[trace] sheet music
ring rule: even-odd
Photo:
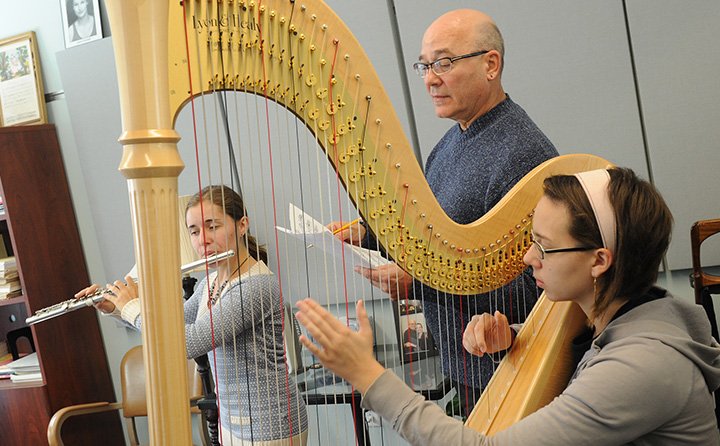
[[[390,263],[390,261],[382,256],[380,252],[345,243],[336,238],[328,228],[298,207],[290,203],[289,206],[290,228],[275,226],[277,230],[301,241],[306,244],[306,249],[319,249],[336,259],[342,259],[344,250],[345,260],[352,265],[371,268]]]

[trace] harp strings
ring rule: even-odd
[[[236,108],[239,109],[237,96],[245,96],[244,101],[246,110],[254,108],[247,103],[254,104],[256,120],[261,121],[262,112],[264,107],[264,116],[267,132],[267,138],[266,142],[267,146],[267,156],[271,158],[274,151],[272,146],[270,133],[271,131],[270,127],[271,121],[270,115],[268,109],[268,95],[269,97],[267,86],[269,85],[266,79],[263,82],[263,100],[264,104],[260,103],[256,100],[248,100],[246,95],[234,95]],[[203,133],[205,135],[205,146],[210,147],[214,145],[219,148],[220,144],[213,144],[209,142],[210,131],[208,131],[208,124],[206,118],[209,108],[206,102],[205,94],[200,94],[191,101],[193,105],[193,110],[195,107],[195,101],[197,100],[200,102],[202,111],[201,118],[202,122],[199,126],[197,123],[199,119],[193,116],[193,124],[195,128],[199,127],[203,129]],[[199,165],[204,163],[200,162],[201,157],[199,153],[196,156],[196,162],[198,165],[199,187],[203,185],[202,176],[199,172],[206,171],[206,177],[210,179],[214,177],[216,174],[211,167],[211,158],[208,152],[206,152],[205,161],[206,169],[202,169]],[[280,248],[279,243],[275,233],[275,246],[277,254],[277,269],[276,273],[279,279],[282,279],[282,268],[281,253],[286,251]],[[272,206],[268,205],[270,208],[273,215],[273,222],[277,222],[277,210],[276,203],[278,200],[274,193],[272,199]],[[204,84],[203,78],[212,78],[212,73],[206,74],[202,69],[201,65],[200,68],[197,72],[201,80],[200,83]],[[279,173],[272,170],[269,176],[272,185],[274,186],[275,178],[286,176],[281,172]],[[256,126],[258,133],[256,137],[258,142],[263,140],[260,130],[263,126]],[[218,169],[220,173],[221,183],[225,183],[223,170],[221,164]],[[221,344],[225,345],[227,341],[225,333],[220,333]],[[218,142],[221,138],[220,132],[216,125],[215,138]],[[248,64],[252,64],[259,59],[256,58],[246,57]],[[208,97],[217,102],[218,100],[218,93],[211,95],[207,95]],[[254,150],[247,151],[250,155],[251,163],[255,164],[255,160],[252,159]],[[223,311],[222,304],[222,300],[220,300],[216,311]],[[211,81],[213,86],[220,84],[217,77]],[[202,51],[201,46],[199,43],[196,47],[196,53]],[[256,72],[260,71],[257,67],[251,68],[251,72]],[[244,183],[247,181],[244,176],[239,182]],[[251,169],[251,175],[254,175],[257,170],[255,169]],[[256,231],[260,230],[261,231],[267,229],[255,227]],[[263,158],[258,152],[257,158],[261,159]],[[296,142],[295,146],[299,149],[300,144]],[[250,178],[250,182],[255,182],[255,178]],[[265,238],[267,241],[273,237],[267,236]],[[220,76],[220,80],[228,77],[226,76]],[[305,282],[309,284],[309,278],[306,278]],[[263,55],[259,60],[264,60],[265,56]],[[244,190],[244,186],[241,183],[240,188]],[[318,144],[317,136],[314,144]],[[216,14],[221,14],[220,11],[216,10]],[[262,23],[260,16],[257,21]],[[218,159],[221,159],[221,155],[217,154]],[[195,3],[195,5],[204,6],[201,4]],[[242,148],[242,143],[237,146]],[[215,183],[215,181],[210,180],[210,183]],[[246,134],[251,135],[250,130]],[[248,52],[241,52],[241,54],[245,54]],[[289,84],[294,86],[294,82]],[[240,131],[238,129],[238,135],[240,135]],[[254,144],[250,143],[248,145],[252,146]],[[242,159],[242,155],[237,158]],[[255,211],[255,215],[257,215],[258,211]],[[302,197],[306,196],[303,192]],[[316,129],[316,135],[319,133]],[[286,134],[290,134],[290,132],[285,132]],[[277,110],[276,108],[276,113],[280,113]],[[237,139],[241,140],[241,136]],[[218,34],[221,32],[218,29]],[[280,202],[285,201],[281,199]],[[285,288],[283,285],[281,289]],[[217,23],[220,20],[216,20]],[[224,64],[220,65],[224,67]],[[292,410],[289,407],[288,410]],[[245,84],[245,89],[247,84]],[[217,107],[215,107],[216,111]],[[285,385],[287,385],[286,381]]]
[[[284,27],[272,22],[268,13],[260,14],[261,5],[240,14],[240,2],[213,6],[214,2],[185,2],[199,9],[209,8],[215,19],[215,35],[208,44],[238,46],[238,51],[213,51],[195,38],[195,58],[200,59],[200,53],[209,52],[220,59],[221,74],[217,76],[205,71],[203,64],[196,72],[201,86],[211,84],[213,94],[200,94],[190,101],[194,109],[196,100],[206,117],[214,102],[216,122],[228,117],[217,117],[218,106],[225,105],[226,113],[233,107],[235,111],[238,164],[264,165],[270,163],[269,181],[273,188],[272,199],[261,206],[250,210],[251,221],[258,222],[264,215],[273,225],[252,225],[252,231],[264,240],[274,242],[276,264],[274,270],[282,284],[283,299],[289,299],[286,295],[286,266],[298,260],[302,263],[296,277],[303,282],[309,296],[314,289],[307,267],[307,252],[303,253],[304,259],[290,259],[287,239],[281,242],[272,227],[278,224],[279,204],[291,201],[274,193],[275,182],[294,177],[288,170],[283,170],[283,160],[272,159],[278,144],[272,134],[295,135],[295,142],[288,135],[287,146],[293,146],[298,160],[298,194],[301,207],[320,208],[320,221],[328,221],[335,207],[343,220],[349,221],[356,212],[355,208],[341,198],[342,176],[352,179],[344,184],[356,197],[387,192],[380,186],[368,186],[367,181],[378,158],[385,164],[392,165],[392,147],[384,143],[383,124],[372,119],[373,97],[361,97],[362,79],[351,79],[352,69],[336,70],[339,64],[352,64],[353,58],[343,57],[343,41],[334,41],[319,21],[305,19],[309,26],[304,26],[305,39],[291,37],[288,29],[295,21],[295,10]],[[350,317],[349,301],[364,293],[347,277],[355,273],[344,270],[346,263],[340,258],[323,264],[319,281],[325,285],[326,304],[344,306],[345,317]],[[404,222],[413,191],[411,187],[403,187],[402,180],[386,169],[380,172],[382,180],[400,193],[393,201],[399,202],[389,206],[378,201],[356,200],[356,204],[366,216],[389,211],[396,204],[395,219]],[[239,14],[246,20],[254,10],[261,35],[255,38],[250,32],[226,40],[221,36],[220,18],[223,14]],[[378,232],[378,239],[398,249],[400,259],[412,257],[418,249],[408,237],[404,225],[390,223]],[[313,136],[306,133],[303,144],[298,121],[286,116],[284,130],[276,126],[282,122],[280,106],[270,110],[270,99],[302,115]],[[197,120],[193,117],[193,125],[204,130],[206,147],[219,146],[223,131],[216,123],[214,143],[210,141],[211,125],[204,117]],[[346,106],[351,120],[341,119],[339,113],[330,113],[330,129],[326,135],[322,119],[313,118],[314,108],[324,112],[328,108],[333,112]],[[248,169],[249,173],[237,180],[240,190],[248,190],[248,182],[255,186],[263,182],[262,169]],[[319,98],[298,96],[299,83],[311,82],[314,76],[316,92],[326,96]],[[330,169],[325,155],[318,150],[305,154],[303,147],[312,149],[324,145],[328,148],[327,158],[335,159],[334,186],[325,172]],[[339,275],[338,268],[342,268],[342,302],[332,300],[332,283]],[[376,300],[375,291],[371,289],[368,301],[371,314],[381,312],[386,305]],[[205,177],[211,179],[219,173],[210,172],[211,157],[208,150],[203,161],[196,155],[197,165],[205,164]],[[277,75],[277,69],[268,67],[273,58],[284,58],[281,78],[268,76],[269,70]],[[299,158],[314,160],[314,173],[304,174]],[[435,249],[441,242],[429,228],[427,237],[429,249]],[[338,192],[334,199],[329,193],[305,189],[306,182],[329,192],[334,187]],[[416,365],[386,354],[392,367],[398,360],[412,371]],[[336,135],[343,133],[350,143],[341,149]],[[342,163],[353,151],[358,155],[354,163]],[[234,92],[230,101],[219,99],[228,89]],[[321,65],[317,54],[328,54],[328,63]],[[221,183],[226,181],[221,163],[218,167]],[[353,95],[346,105],[342,103],[348,92]],[[247,118],[243,121],[238,112],[244,108]],[[446,338],[455,339],[463,334],[451,333]],[[254,126],[250,126],[251,115],[259,125]],[[290,102],[281,95],[293,97],[297,102]],[[266,145],[264,156],[259,149],[260,145]],[[445,327],[454,326],[453,321],[446,321]],[[383,347],[396,340],[382,341]],[[243,70],[236,69],[236,65],[244,65]],[[385,149],[374,152],[374,147]],[[419,298],[425,304],[425,295]],[[187,16],[186,24],[193,19]],[[325,185],[320,178],[327,178]]]

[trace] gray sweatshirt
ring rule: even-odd
[[[387,371],[371,385],[363,400],[363,407],[375,411],[392,423],[393,428],[413,445],[573,445],[720,445],[720,438],[714,412],[713,392],[720,386],[720,345],[711,337],[709,321],[701,307],[682,302],[668,295],[636,307],[614,319],[592,343],[590,349],[581,360],[574,377],[566,389],[548,405],[492,437],[486,437],[465,427],[460,421],[447,417],[442,409],[403,385],[393,373]]]

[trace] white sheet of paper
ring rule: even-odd
[[[367,268],[372,268],[389,263],[389,260],[383,257],[380,252],[344,243],[334,236],[327,227],[296,206],[291,203],[289,205],[290,229],[276,226],[277,230],[300,240],[306,244],[306,249],[320,249],[328,255],[338,260],[343,258],[353,266],[361,266]]]

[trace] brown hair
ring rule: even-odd
[[[607,170],[610,174],[609,195],[616,221],[616,250],[613,254],[613,263],[603,275],[597,278],[597,286],[593,311],[594,318],[602,315],[616,298],[635,299],[646,293],[657,279],[659,266],[669,245],[673,221],[672,215],[663,198],[652,184],[639,178],[630,168],[612,168]],[[577,178],[568,174],[548,177],[544,182],[544,193],[549,199],[566,206],[571,217],[569,232],[581,245],[602,247],[603,243],[593,210],[587,197]]]
[[[185,209],[186,214],[191,207],[198,205],[201,201],[205,201],[221,207],[227,215],[231,217],[236,222],[242,219],[247,213],[241,196],[231,188],[223,185],[212,185],[204,188],[198,193],[192,196],[188,202]],[[251,236],[248,229],[245,235],[244,242],[250,255],[257,260],[261,260],[267,264],[268,258],[267,250],[263,245],[259,245],[255,237]],[[240,241],[236,239],[236,244]]]

